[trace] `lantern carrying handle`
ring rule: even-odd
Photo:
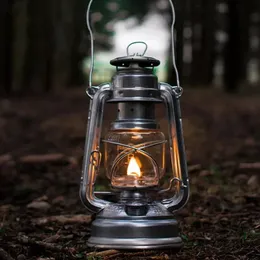
[[[146,43],[142,41],[137,41],[130,43],[127,47],[127,56],[142,56],[140,57],[144,56],[148,48],[148,47],[147,43]],[[134,44],[141,44],[145,45],[145,49],[142,54],[135,53],[131,55],[130,54],[130,50],[129,50],[132,45],[136,45]]]
[[[89,31],[90,35],[91,47],[91,64],[89,76],[89,85],[87,91],[87,93],[92,100],[93,97],[93,88],[97,88],[96,87],[92,87],[92,81],[94,68],[95,64],[94,57],[94,35],[91,27],[90,16],[90,12],[92,4],[94,0],[90,0],[88,6],[86,15],[86,19],[87,27]],[[181,89],[180,82],[179,74],[176,63],[175,46],[175,39],[174,34],[175,30],[176,14],[174,5],[172,1],[173,0],[168,0],[172,10],[172,17],[173,17],[172,21],[171,30],[171,34],[172,58],[173,66],[176,76],[176,81],[178,90],[179,89]]]

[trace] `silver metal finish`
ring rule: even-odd
[[[151,102],[121,102],[123,103],[118,103],[118,111],[117,120],[116,120],[112,123],[111,127],[113,130],[126,129],[131,129],[135,128],[144,129],[159,129],[159,124],[156,122],[155,117],[155,104]]]
[[[121,69],[117,71],[112,80],[112,87],[113,91],[112,98],[107,101],[113,103],[118,103],[118,113],[117,120],[112,123],[112,129],[132,129],[136,128],[143,129],[158,129],[159,127],[155,119],[155,102],[162,102],[160,96],[160,92],[158,86],[158,78],[153,74],[151,69],[142,68],[136,65],[135,69],[130,67],[125,69]],[[134,61],[128,61],[132,66],[131,62],[136,62]]]
[[[80,197],[83,204],[92,212],[97,213],[110,203],[104,200],[99,199],[95,196],[94,191],[94,187],[99,168],[100,162],[100,142],[102,125],[104,104],[109,98],[111,94],[111,86],[106,84],[100,87],[100,88],[95,95],[93,101],[90,102],[90,105],[88,119],[88,124],[86,137],[85,150],[83,162],[83,167],[80,188]]]
[[[179,237],[178,224],[176,220],[174,220],[173,215],[158,203],[153,202],[145,204],[142,196],[139,200],[138,197],[132,199],[130,202],[124,201],[111,205],[98,214],[92,224],[91,231],[91,236],[88,241],[89,247],[104,248],[133,249],[171,248],[179,249],[183,246],[182,239]],[[128,207],[132,208],[129,215]]]
[[[169,188],[165,190],[158,190],[154,189],[153,193],[163,194],[172,188],[174,183],[176,188],[176,193],[174,197],[160,202],[156,202],[150,197],[143,194],[138,190],[124,191],[121,195],[121,200],[115,203],[110,202],[97,199],[93,191],[94,184],[100,158],[99,153],[99,143],[93,139],[88,140],[87,151],[84,162],[84,168],[81,191],[81,198],[86,207],[97,214],[91,228],[91,236],[87,242],[90,247],[102,248],[133,249],[170,248],[180,249],[183,244],[178,232],[178,223],[173,217],[172,213],[184,206],[188,200],[189,192],[189,184],[182,133],[181,116],[179,104],[179,94],[174,87],[164,83],[159,83],[162,101],[165,103],[168,114],[169,126],[169,141],[173,171],[177,177],[171,179]],[[89,129],[95,126],[100,129],[101,123],[96,116],[101,117],[104,104],[111,97],[112,93],[111,87],[105,85],[95,94],[93,102],[93,109],[94,113],[90,118]],[[152,146],[161,144],[162,142],[153,142],[141,144],[134,146],[103,140],[112,144],[123,146],[127,149],[126,154],[136,151],[143,153],[142,149]],[[113,164],[116,165],[122,159],[120,154]],[[100,137],[98,129],[92,136]],[[97,113],[97,108],[101,105],[100,114]],[[155,163],[155,170],[156,172],[156,161]],[[149,158],[153,158],[148,154]],[[105,195],[112,195],[110,193]]]
[[[89,121],[86,143],[80,194],[83,204],[92,212],[97,213],[96,218],[92,224],[91,236],[88,242],[89,246],[100,248],[139,249],[162,248],[179,248],[183,245],[178,233],[178,224],[174,219],[172,213],[184,206],[188,200],[189,192],[189,185],[182,131],[181,114],[179,104],[179,93],[177,87],[173,87],[165,83],[160,83],[158,89],[161,94],[161,100],[166,106],[169,124],[169,142],[171,159],[174,177],[171,179],[169,188],[165,190],[158,190],[154,189],[153,193],[157,192],[161,194],[168,191],[175,183],[176,193],[172,198],[159,202],[155,202],[151,199],[145,199],[141,196],[130,197],[127,201],[124,196],[120,201],[114,203],[97,198],[94,192],[95,181],[97,176],[101,158],[100,149],[100,135],[101,133],[104,104],[110,100],[113,95],[113,88],[109,85],[103,85],[96,93],[90,106]],[[151,146],[162,144],[162,141],[145,143],[134,146],[115,142],[113,144],[125,147],[127,151],[124,155],[135,151],[143,154],[151,159],[151,155],[146,153],[143,149]],[[120,154],[113,163],[114,168],[122,159]],[[153,160],[154,170],[156,173],[158,167],[157,163]],[[111,141],[103,140],[106,142],[112,143]],[[132,194],[136,192],[131,190]],[[111,193],[105,195],[111,195]]]
[[[153,249],[163,249],[172,248],[170,249],[176,248],[178,251],[181,247],[182,249],[183,243],[181,237],[161,238],[153,239],[145,238],[137,239],[139,238],[127,239],[116,239],[95,237],[91,237],[88,241],[88,246],[103,249],[107,249],[111,248],[118,249],[126,249],[124,250],[131,249],[140,250],[140,249],[144,250]],[[113,223],[114,225],[117,223]],[[168,227],[169,229],[169,224]],[[152,228],[154,227],[149,227]]]
[[[173,3],[169,0],[173,11],[172,37],[173,59],[174,66],[177,76],[177,86],[172,86],[166,83],[158,83],[158,79],[153,73],[153,69],[147,69],[148,65],[154,66],[159,64],[158,60],[134,53],[133,57],[129,55],[129,48],[132,44],[128,45],[127,52],[128,56],[119,58],[112,61],[113,65],[118,67],[111,84],[107,83],[96,87],[92,86],[92,77],[94,66],[94,40],[89,19],[90,10],[93,0],[90,0],[87,13],[87,22],[91,38],[91,65],[88,94],[91,99],[88,120],[84,158],[80,189],[80,198],[87,209],[96,214],[96,219],[92,222],[91,236],[88,242],[89,246],[100,248],[136,249],[165,248],[181,248],[182,242],[178,232],[178,223],[173,217],[173,213],[185,205],[189,196],[189,184],[182,128],[182,121],[179,102],[182,91],[179,81],[179,77],[175,62],[174,43],[174,35],[175,13]],[[129,190],[125,187],[114,192],[94,192],[95,183],[99,170],[101,159],[100,145],[102,125],[105,103],[118,103],[118,118],[112,125],[113,130],[132,129],[158,129],[155,117],[155,103],[159,102],[165,104],[167,112],[169,128],[169,143],[172,168],[173,175],[169,182],[169,188],[162,190],[157,187],[133,187]],[[123,152],[116,157],[111,168],[111,175],[118,164],[128,155],[132,153],[141,153],[152,162],[154,172],[159,176],[159,167],[152,155],[144,149],[163,144],[167,141],[153,141],[141,143],[137,145],[124,144],[103,139],[103,142],[123,147]],[[164,199],[158,199],[171,190],[174,186],[176,193],[172,198]],[[101,197],[112,197],[110,202]]]
[[[90,22],[90,12],[92,4],[94,0],[90,0],[88,6],[86,15],[86,19],[87,27],[89,31],[90,35],[91,49],[91,66],[89,76],[89,85],[87,91],[88,96],[93,99],[94,93],[93,95],[93,90],[91,90],[92,86],[92,80],[94,68],[94,37]],[[172,0],[168,0],[172,10],[172,14],[173,20],[172,18],[171,32],[171,36],[172,56],[172,60],[175,73],[176,74],[177,88],[181,88],[180,83],[179,74],[176,63],[175,46],[175,36],[174,38],[175,28],[176,16],[174,4],[173,4]]]
[[[113,93],[112,98],[108,102],[118,103],[121,102],[133,102],[137,101],[148,102],[162,102],[160,95],[159,87],[158,82],[158,78],[154,75],[152,70],[139,67],[132,68],[122,69],[118,70],[112,79],[112,85]]]
[[[171,179],[169,183],[170,183],[168,187],[169,188],[164,189],[159,191],[158,194],[162,194],[172,191],[173,188],[175,183],[177,182],[181,184],[181,188],[186,188],[186,187],[183,183],[181,179],[175,177]]]
[[[162,98],[166,106],[168,116],[169,128],[169,140],[170,152],[172,167],[172,171],[175,172],[175,176],[183,182],[179,183],[178,191],[173,198],[162,201],[162,204],[171,212],[178,210],[184,206],[187,202],[189,197],[189,183],[185,151],[183,135],[181,114],[179,100],[178,92],[174,91],[174,88],[168,84],[164,83],[160,83],[160,87]]]

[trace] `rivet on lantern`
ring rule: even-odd
[[[111,83],[104,83],[97,87],[92,85],[92,75],[94,67],[94,46],[93,35],[90,25],[90,10],[93,0],[88,5],[87,22],[91,38],[91,67],[87,94],[91,99],[89,111],[87,132],[80,190],[80,198],[87,209],[95,214],[95,219],[92,223],[91,230],[91,235],[88,241],[88,246],[101,248],[136,249],[169,248],[180,248],[183,243],[178,231],[178,224],[174,217],[174,213],[180,209],[186,204],[189,194],[189,186],[179,100],[182,94],[182,89],[180,85],[178,71],[176,67],[174,49],[174,35],[175,13],[173,2],[169,0],[173,13],[173,20],[171,33],[172,41],[173,66],[176,72],[177,86],[172,86],[166,83],[159,83],[157,77],[153,73],[154,67],[159,66],[161,62],[154,58],[145,56],[148,46],[143,42],[133,42],[127,48],[127,56],[114,59],[109,63],[116,67],[116,72],[112,79]],[[101,134],[104,108],[106,103],[113,103],[117,105],[117,117],[111,125],[110,129],[102,140]],[[155,106],[158,102],[166,106],[168,125],[168,141],[155,118]],[[95,186],[96,178],[99,173],[101,160],[104,160],[106,176],[110,182],[111,190],[104,192],[95,192]],[[160,184],[166,170],[165,160],[166,154],[170,155],[172,176],[168,179],[168,187],[163,189]],[[130,47],[135,44],[141,44],[146,47],[142,54],[135,53],[131,54]],[[103,155],[100,150],[100,142],[104,143],[105,150]],[[170,152],[166,153],[166,144]],[[111,200],[101,199],[105,196]]]

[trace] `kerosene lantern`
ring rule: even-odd
[[[159,66],[160,61],[154,58],[144,56],[148,46],[143,42],[137,42],[130,44],[127,48],[127,56],[114,59],[110,63],[117,68],[110,84],[106,83],[96,87],[92,87],[92,76],[94,64],[94,53],[93,36],[89,21],[89,12],[93,0],[89,4],[87,15],[87,20],[91,38],[92,56],[92,64],[90,74],[88,93],[91,99],[90,105],[80,192],[81,200],[88,210],[95,214],[94,220],[91,227],[91,235],[87,244],[92,247],[103,248],[133,249],[170,248],[179,248],[183,245],[178,230],[178,224],[174,217],[174,213],[184,206],[188,200],[189,190],[188,177],[182,129],[182,122],[179,101],[182,91],[179,84],[178,73],[175,63],[174,48],[174,36],[173,32],[175,19],[174,7],[171,0],[169,1],[173,10],[172,41],[173,61],[177,76],[177,86],[172,86],[166,83],[159,83],[157,76],[153,74],[155,66]],[[105,200],[101,193],[95,191],[95,182],[100,170],[100,160],[104,160],[105,170],[112,190],[104,193],[111,196],[114,200]],[[103,138],[101,137],[103,116],[103,112],[107,103],[113,103],[117,105],[118,113],[110,129]],[[161,131],[155,116],[156,103],[164,104],[167,112],[168,126],[169,131],[167,140]],[[168,180],[168,188],[161,188],[160,184],[166,170],[165,159],[167,153],[171,160],[171,176]],[[141,43],[146,47],[143,54],[131,53],[131,45]],[[102,155],[101,146],[103,141],[104,152]],[[166,146],[170,148],[166,153]],[[166,195],[171,191],[171,196]]]

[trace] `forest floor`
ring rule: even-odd
[[[189,90],[184,93],[182,100],[183,121],[191,185],[191,196],[187,205],[176,216],[180,223],[180,228],[185,247],[177,254],[170,251],[140,251],[130,252],[110,250],[94,252],[85,245],[90,233],[90,217],[81,203],[78,195],[88,107],[88,99],[83,93],[73,92],[61,95],[5,99],[0,100],[0,195],[1,199],[0,210],[0,259],[8,260],[15,259],[21,260],[94,259],[181,259],[185,260],[206,259],[210,260],[221,259],[231,259],[255,260],[260,259],[260,195],[259,191],[260,171],[260,95],[226,95],[215,91]],[[167,124],[163,110],[158,112],[163,129]],[[106,109],[106,124],[112,117],[112,109]]]

